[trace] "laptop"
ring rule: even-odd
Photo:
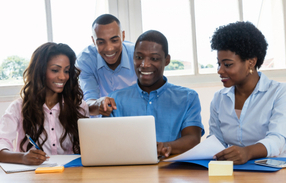
[[[116,165],[154,164],[158,163],[155,124],[155,120],[153,116],[132,116],[128,117],[115,117],[93,118],[80,118],[78,121],[79,136],[81,152],[81,158],[83,166],[93,166]]]

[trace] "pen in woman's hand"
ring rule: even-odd
[[[26,136],[31,144],[36,148],[36,149],[41,150],[38,146],[31,138],[27,133]]]

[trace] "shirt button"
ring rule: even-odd
[[[54,128],[51,128],[51,130],[54,130]]]
[[[50,115],[52,115],[52,112],[50,112]]]
[[[55,146],[55,144],[52,145]]]
[[[159,95],[156,96],[159,97]]]
[[[149,102],[149,104],[152,104],[152,102]]]

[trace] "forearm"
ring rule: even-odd
[[[248,160],[253,159],[262,158],[267,156],[267,150],[265,146],[261,143],[258,143],[256,144],[244,147],[247,152],[248,158]]]
[[[200,137],[196,137],[195,135],[189,135],[182,137],[174,141],[168,142],[166,143],[170,143],[172,149],[171,154],[180,154],[187,151],[195,146],[199,143],[200,143]]]
[[[23,159],[24,153],[20,153],[12,152],[8,150],[4,149],[5,150],[1,150],[0,153],[0,162],[7,163],[12,163],[23,164]]]
[[[98,115],[99,115],[99,111],[100,103],[99,105],[98,100],[94,99],[91,99],[87,101],[86,102],[89,107],[89,114],[93,116]]]

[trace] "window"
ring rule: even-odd
[[[255,26],[259,28],[266,38],[268,45],[267,55],[261,68],[263,70],[276,69],[280,69],[285,68],[286,61],[285,60],[285,33],[283,15],[283,5],[281,0],[243,0],[243,16],[244,20],[252,22]]]
[[[0,20],[2,25],[0,37],[1,40],[0,45],[1,50],[0,55],[0,85],[10,85],[23,84],[23,72],[27,67],[33,52],[37,47],[48,41],[48,33],[52,35],[49,41],[68,44],[77,54],[87,46],[92,43],[91,36],[91,24],[97,16],[104,13],[108,13],[108,1],[100,0],[95,1],[93,0],[77,1],[63,0],[59,1],[51,0],[11,0],[9,1],[0,1]],[[45,2],[51,3],[51,12],[46,12]],[[51,25],[50,29],[47,29],[47,18],[51,18]],[[47,16],[51,13],[51,17]],[[51,32],[46,31],[51,30]]]
[[[91,26],[96,17],[101,14],[108,13],[108,1],[104,1],[96,0],[98,1],[90,0],[79,1],[63,0],[51,0],[52,21],[53,35],[53,41],[59,43],[63,43],[67,44],[78,54],[86,47],[92,43],[91,34],[92,36]]]
[[[250,21],[260,29],[266,37],[269,46],[264,65],[261,68],[273,78],[277,77],[285,81],[286,56],[285,49],[285,24],[286,6],[284,0],[182,0],[178,1],[170,0],[87,0],[83,1],[67,0],[12,0],[8,1],[0,1],[1,40],[0,45],[0,97],[6,98],[10,95],[18,95],[22,82],[22,77],[21,73],[27,65],[34,50],[42,44],[48,41],[67,43],[77,54],[91,43],[91,22],[99,15],[103,13],[111,13],[118,17],[126,31],[126,39],[134,42],[141,33],[150,29],[160,30],[167,38],[169,42],[169,50],[172,62],[165,72],[170,82],[189,87],[198,84],[212,84],[219,81],[216,72],[216,52],[212,52],[210,46],[210,39],[213,33],[218,26],[241,20]],[[16,85],[15,92],[11,92],[11,88]],[[48,4],[51,8],[46,10]]]
[[[197,46],[197,53],[199,72],[200,74],[211,73],[217,73],[217,60],[216,51],[212,51],[210,45],[210,41],[212,36],[215,31],[219,26],[229,24],[227,23],[235,22],[239,20],[238,6],[237,0],[195,0],[194,6],[195,8],[195,14]]]
[[[282,9],[285,5],[282,0],[192,0],[180,0],[180,2],[171,0],[141,0],[143,32],[150,29],[155,29],[161,31],[167,38],[169,42],[169,50],[172,60],[171,66],[172,72],[168,66],[164,75],[194,75],[199,76],[205,74],[215,74],[217,71],[217,60],[216,51],[212,51],[210,45],[211,38],[216,29],[220,26],[242,20],[252,22],[264,34],[269,45],[266,57],[264,63],[260,70],[286,69],[285,46],[285,24],[284,15],[286,10]]]
[[[34,0],[11,0],[7,1],[0,1],[0,20],[1,24],[0,45],[0,85],[9,85],[22,84],[23,80],[22,78],[22,74],[24,70],[27,66],[31,56],[33,52],[36,48],[47,40],[47,33],[44,1]]]
[[[168,41],[169,49],[169,53],[171,56],[171,63],[165,69],[165,74],[170,75],[193,74],[194,67],[193,63],[192,44],[192,36],[190,7],[189,0],[180,0],[180,2],[172,0],[141,0],[142,10],[142,18],[143,32],[151,29],[159,31],[165,35]]]

